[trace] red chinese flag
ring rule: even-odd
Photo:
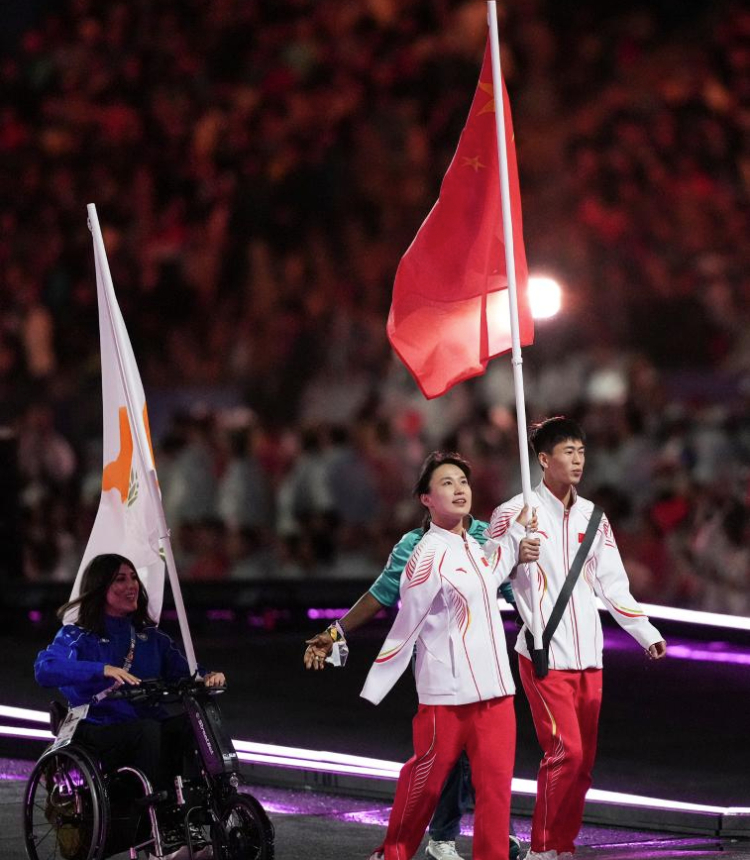
[[[478,87],[455,154],[442,183],[439,198],[401,260],[396,275],[387,327],[388,339],[428,399],[442,395],[456,383],[485,372],[489,360],[512,349],[504,243],[490,47],[488,42]],[[507,95],[503,85],[503,96],[521,346],[533,343],[533,323],[527,296],[528,273],[523,242],[520,194],[511,116]]]

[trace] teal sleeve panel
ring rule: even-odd
[[[499,589],[500,593],[507,603],[515,607],[515,600],[510,582],[506,579],[501,585]]]
[[[469,528],[468,532],[481,546],[485,544],[488,538],[487,530],[489,529],[489,523],[477,519],[473,519]]]
[[[385,606],[394,606],[398,600],[401,575],[411,554],[423,535],[422,529],[416,529],[405,534],[393,548],[384,568],[369,590],[370,594],[379,602]]]

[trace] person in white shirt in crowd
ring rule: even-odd
[[[542,629],[546,626],[595,510],[593,503],[579,496],[576,489],[582,477],[585,460],[585,433],[574,420],[556,416],[533,426],[529,441],[543,471],[543,480],[533,491],[531,503],[537,515],[540,546],[539,562],[519,567],[512,581],[518,611],[524,623],[517,640],[520,676],[529,702],[543,756],[538,774],[536,802],[532,822],[531,846],[525,860],[571,860],[575,851],[574,843],[581,826],[586,792],[591,785],[602,691],[602,662],[603,636],[596,600],[599,596],[612,616],[656,660],[666,655],[666,643],[631,594],[628,580],[609,522],[603,514],[579,575],[547,650],[548,673],[536,669],[531,658],[527,634],[532,630],[533,610],[537,605]],[[486,550],[506,541],[525,502],[520,494],[493,511]]]
[[[428,511],[431,524],[409,559],[400,584],[401,607],[382,648],[369,673],[361,696],[378,705],[409,665],[416,645],[415,673],[419,704],[413,723],[414,756],[402,767],[384,843],[373,854],[371,860],[408,860],[416,854],[447,777],[464,749],[469,756],[476,797],[473,850],[474,860],[508,860],[511,784],[515,750],[514,688],[496,591],[518,562],[522,543],[526,560],[537,558],[538,541],[526,538],[524,527],[530,519],[527,509],[520,510],[488,559],[477,541],[465,532],[465,518],[471,508],[470,466],[459,455],[434,452],[425,461],[414,492]]]

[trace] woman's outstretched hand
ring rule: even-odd
[[[316,635],[306,642],[307,647],[304,653],[303,660],[306,669],[321,670],[325,668],[325,659],[330,653],[333,647],[333,640],[327,631]]]
[[[650,657],[655,660],[659,660],[666,656],[667,652],[667,645],[666,641],[662,640],[653,644],[647,649]]]

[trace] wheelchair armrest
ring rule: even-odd
[[[53,735],[57,736],[60,727],[68,712],[68,707],[57,700],[52,700],[49,705],[50,728]]]

